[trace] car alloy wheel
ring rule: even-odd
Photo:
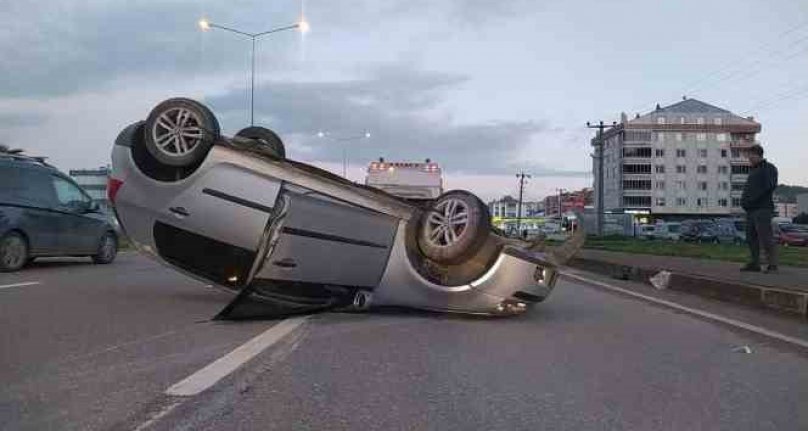
[[[462,237],[466,231],[469,221],[469,209],[463,201],[453,198],[438,203],[430,213],[426,221],[427,242],[433,246],[446,247],[457,243]]]
[[[21,268],[27,262],[27,245],[24,239],[20,235],[13,233],[4,237],[0,242],[0,270],[9,271],[14,271]]]
[[[167,110],[160,114],[157,120],[153,124],[151,132],[153,141],[158,151],[169,157],[183,157],[193,152],[195,147],[201,142],[204,136],[201,119],[197,113],[189,109],[182,107],[177,107]]]

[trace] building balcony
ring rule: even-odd
[[[758,144],[759,146],[760,142],[759,141],[747,140],[734,140],[729,142],[730,149],[731,148],[747,148],[752,146],[753,145]]]

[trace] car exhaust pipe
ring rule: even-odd
[[[356,311],[365,311],[369,309],[371,305],[372,299],[372,293],[367,291],[362,290],[358,290],[354,295],[352,303],[351,308]]]

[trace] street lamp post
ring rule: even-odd
[[[371,137],[371,133],[367,131],[360,135],[353,136],[337,137],[331,137],[328,132],[321,131],[317,133],[317,138],[326,138],[330,139],[335,142],[339,142],[343,143],[342,148],[343,172],[342,176],[345,178],[347,177],[347,142],[355,140],[365,139],[369,139]]]
[[[250,125],[254,126],[254,97],[255,75],[255,47],[257,38],[270,34],[287,30],[298,29],[304,33],[309,31],[310,27],[307,21],[303,19],[297,23],[287,26],[275,28],[270,30],[258,33],[250,33],[213,23],[205,19],[201,19],[198,23],[201,30],[207,31],[213,28],[224,30],[229,32],[249,38],[251,41],[251,75],[250,98]]]

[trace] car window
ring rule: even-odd
[[[60,209],[64,209],[74,211],[86,208],[90,204],[90,199],[75,185],[61,177],[52,175],[53,187],[56,194],[57,205]]]
[[[52,207],[55,201],[53,190],[50,183],[49,174],[40,170],[12,166],[3,168],[0,175],[3,179],[0,183],[0,201],[7,203],[21,205],[28,205],[38,207]]]

